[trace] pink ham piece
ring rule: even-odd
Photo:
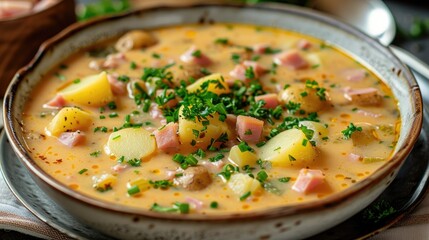
[[[225,164],[225,162],[221,160],[213,162],[206,160],[203,160],[199,161],[199,164],[205,167],[212,173],[219,173],[221,171]]]
[[[234,79],[235,80],[237,79],[242,81],[247,79],[246,76],[246,69],[252,67],[255,78],[258,78],[264,75],[267,71],[266,69],[262,67],[259,63],[252,61],[244,61],[242,64],[236,65],[234,69],[229,73]]]
[[[226,116],[226,120],[224,121],[228,124],[226,125],[233,126],[234,126],[235,128],[237,120],[237,116],[232,114],[227,114]]]
[[[115,53],[117,54],[112,54],[108,55],[106,59],[102,65],[103,68],[116,68],[118,67],[122,64],[126,62],[126,59],[125,54],[121,53]]]
[[[150,116],[154,119],[161,120],[165,119],[163,115],[161,110],[156,103],[152,103],[149,111]]]
[[[352,162],[357,162],[361,160],[362,158],[361,156],[353,153],[350,153],[348,156],[348,160],[350,160]]]
[[[111,168],[114,172],[119,173],[123,172],[124,170],[128,168],[129,165],[125,164],[117,164],[115,165]]]
[[[285,66],[293,70],[303,69],[304,68],[308,67],[308,63],[301,55],[297,50],[288,50],[290,51],[283,52],[275,56],[274,57],[273,61],[277,64],[283,66]]]
[[[308,40],[304,39],[300,39],[297,43],[297,47],[302,50],[308,50],[312,45]]]
[[[198,49],[194,46],[192,46],[183,54],[180,57],[181,60],[186,63],[193,63],[203,67],[206,67],[212,64],[212,60]],[[195,56],[197,52],[199,52],[198,56]]]
[[[77,132],[65,132],[61,134],[58,138],[59,141],[63,144],[69,147],[73,147],[83,143],[85,140],[85,134],[80,131],[75,131]]]
[[[264,54],[266,50],[268,47],[268,45],[263,43],[259,43],[261,44],[256,44],[252,46],[252,49],[254,53],[259,54]]]
[[[348,100],[356,104],[363,106],[375,106],[381,104],[383,97],[380,95],[378,90],[374,88],[370,88],[356,89],[346,88],[348,89],[345,89],[344,97]]]
[[[167,152],[176,152],[179,150],[180,144],[177,132],[178,130],[178,124],[176,123],[170,123],[166,125],[165,125],[159,129],[155,130],[153,133],[155,137],[158,148],[162,151]]]
[[[237,119],[236,127],[238,135],[242,141],[248,142],[251,143],[258,143],[262,133],[264,122],[258,119],[252,117],[239,115]]]
[[[353,82],[357,82],[361,81],[367,76],[367,72],[363,69],[347,69],[343,71],[342,71],[341,75],[348,81]]]
[[[43,105],[44,108],[59,109],[60,109],[66,105],[66,101],[61,95],[57,94],[55,97],[48,102]]]
[[[319,185],[322,184],[325,178],[324,173],[320,170],[307,169],[305,168],[300,170],[299,175],[297,179],[292,187],[293,190],[300,193],[307,193],[314,189]]]
[[[126,83],[118,80],[119,75],[115,73],[111,74],[108,74],[107,77],[108,81],[109,81],[112,92],[116,95],[125,95],[127,92],[126,87],[127,87]]]
[[[264,101],[265,103],[264,107],[269,109],[273,109],[277,107],[279,104],[279,102],[277,94],[273,93],[269,93],[271,94],[266,94],[254,97],[256,102],[260,101]]]
[[[170,100],[162,106],[164,107],[171,108],[175,107],[178,103],[178,101],[176,97]],[[170,95],[171,94],[175,95],[175,91],[172,89],[167,89],[165,95],[166,96]],[[159,88],[156,92],[156,96],[158,97],[164,94],[164,90],[160,89]]]
[[[202,201],[195,198],[190,197],[186,197],[185,201],[189,203],[195,210],[200,210],[202,209],[204,204],[203,203]]]

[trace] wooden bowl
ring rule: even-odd
[[[76,21],[74,0],[60,0],[49,8],[30,14],[0,20],[0,54],[1,58],[0,63],[0,97],[3,97],[7,87],[17,70],[29,63],[36,53],[40,45],[47,39],[55,35],[69,25]]]

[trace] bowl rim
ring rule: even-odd
[[[31,62],[19,70],[9,85],[5,95],[3,113],[6,133],[11,144],[20,161],[27,167],[32,174],[58,192],[72,200],[107,211],[112,211],[118,214],[126,214],[139,217],[179,221],[207,221],[211,222],[224,221],[263,220],[302,214],[337,206],[349,200],[358,195],[363,191],[369,189],[388,175],[394,176],[394,170],[402,164],[412,149],[419,136],[422,125],[423,109],[422,97],[414,76],[410,72],[389,49],[359,30],[347,24],[334,19],[326,15],[316,11],[300,7],[281,4],[266,4],[254,6],[239,4],[194,4],[175,6],[169,6],[165,5],[145,8],[107,17],[101,17],[85,22],[73,24],[52,38],[44,42]],[[389,56],[389,60],[401,68],[397,73],[403,75],[410,89],[410,96],[415,102],[415,109],[413,116],[412,127],[405,138],[408,139],[390,160],[369,176],[351,187],[322,199],[315,201],[286,206],[272,207],[264,209],[246,212],[236,212],[220,214],[169,214],[154,212],[147,209],[142,209],[116,204],[99,199],[93,198],[85,194],[71,189],[48,174],[38,166],[27,152],[25,143],[21,143],[13,126],[15,120],[12,112],[15,96],[20,84],[31,71],[36,68],[45,55],[58,43],[84,29],[108,22],[143,14],[151,11],[164,10],[209,8],[211,7],[248,8],[255,10],[274,11],[297,15],[317,20],[351,34],[365,41],[385,55]]]

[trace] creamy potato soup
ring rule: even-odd
[[[184,25],[144,31],[138,30],[131,31],[116,39],[77,53],[45,75],[33,92],[25,108],[23,122],[27,145],[38,165],[57,180],[74,190],[95,198],[121,205],[173,214],[217,214],[258,210],[318,200],[348,188],[370,175],[389,160],[398,137],[399,115],[397,103],[388,87],[379,79],[356,61],[323,41],[299,34],[267,27],[233,24],[215,24],[211,25]]]

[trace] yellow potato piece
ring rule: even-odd
[[[92,178],[93,182],[93,187],[99,191],[103,192],[104,191],[110,190],[116,183],[117,181],[117,177],[116,177],[111,174],[104,174],[100,176],[95,176]]]
[[[110,134],[107,144],[106,149],[107,154],[113,155],[119,158],[124,157],[124,160],[127,161],[133,159],[138,159],[143,160],[148,157],[155,152],[156,148],[156,144],[154,136],[152,136],[150,132],[142,128],[126,128]]]
[[[109,102],[113,100],[113,94],[106,74],[107,73],[103,72],[97,75],[88,76],[82,79],[78,82],[72,82],[67,85],[60,90],[59,94],[64,97],[65,100],[73,103],[81,105],[99,107],[105,105]]]
[[[251,177],[247,174],[240,173],[236,173],[232,175],[230,179],[227,183],[228,187],[239,197],[243,196],[244,195],[249,192],[253,193],[257,191],[261,190],[261,183],[257,180]]]
[[[215,83],[211,82],[209,84],[207,90],[212,92],[218,95],[231,92],[227,84],[221,74],[217,73],[215,73],[199,79],[195,82],[187,87],[188,92],[192,93],[198,91],[196,90],[201,90],[201,88],[202,84],[208,81],[213,80],[217,80],[220,81]],[[219,82],[222,87],[219,87]]]
[[[89,113],[82,110],[78,108],[72,107],[64,107],[58,112],[48,125],[46,129],[49,135],[58,136],[64,132],[70,132],[80,130],[85,130],[91,125],[92,121],[92,117]]]
[[[271,139],[263,146],[259,150],[259,157],[263,160],[272,162],[273,166],[288,167],[288,166],[305,167],[306,164],[316,158],[317,153],[315,149],[307,139],[305,135],[301,130],[297,129],[291,129],[280,133]]]
[[[302,121],[298,124],[301,126],[304,126],[308,128],[309,129],[314,131],[313,137],[309,140],[314,141],[317,143],[319,143],[324,140],[323,139],[328,137],[329,131],[327,127],[323,124],[319,122],[309,121]]]
[[[151,187],[151,185],[147,179],[143,178],[139,178],[130,182],[128,182],[127,187],[129,189],[135,186],[137,186],[139,188],[140,192],[146,191],[150,189]]]
[[[183,110],[184,106],[182,106],[179,111],[179,121],[178,119],[179,128],[178,133],[180,141],[185,150],[188,149],[200,148],[205,149],[210,145],[212,139],[216,140],[223,134],[230,136],[228,127],[226,123],[219,120],[219,114],[214,114],[206,120],[199,121],[195,118],[195,122],[191,120],[186,119],[183,115]],[[204,131],[203,121],[209,121],[209,125],[207,127]],[[199,136],[195,136],[195,131],[199,131]]]
[[[298,86],[294,85],[287,88],[279,93],[279,97],[286,105],[289,101],[300,104],[300,109],[301,109],[308,113],[317,112],[323,109],[329,105],[327,100],[321,100],[319,96],[316,94],[317,90],[307,88],[304,86]]]
[[[241,168],[247,165],[252,166],[254,166],[255,165],[258,158],[256,154],[252,152],[248,151],[242,152],[237,145],[234,145],[230,150],[229,156],[229,160],[234,164]]]

